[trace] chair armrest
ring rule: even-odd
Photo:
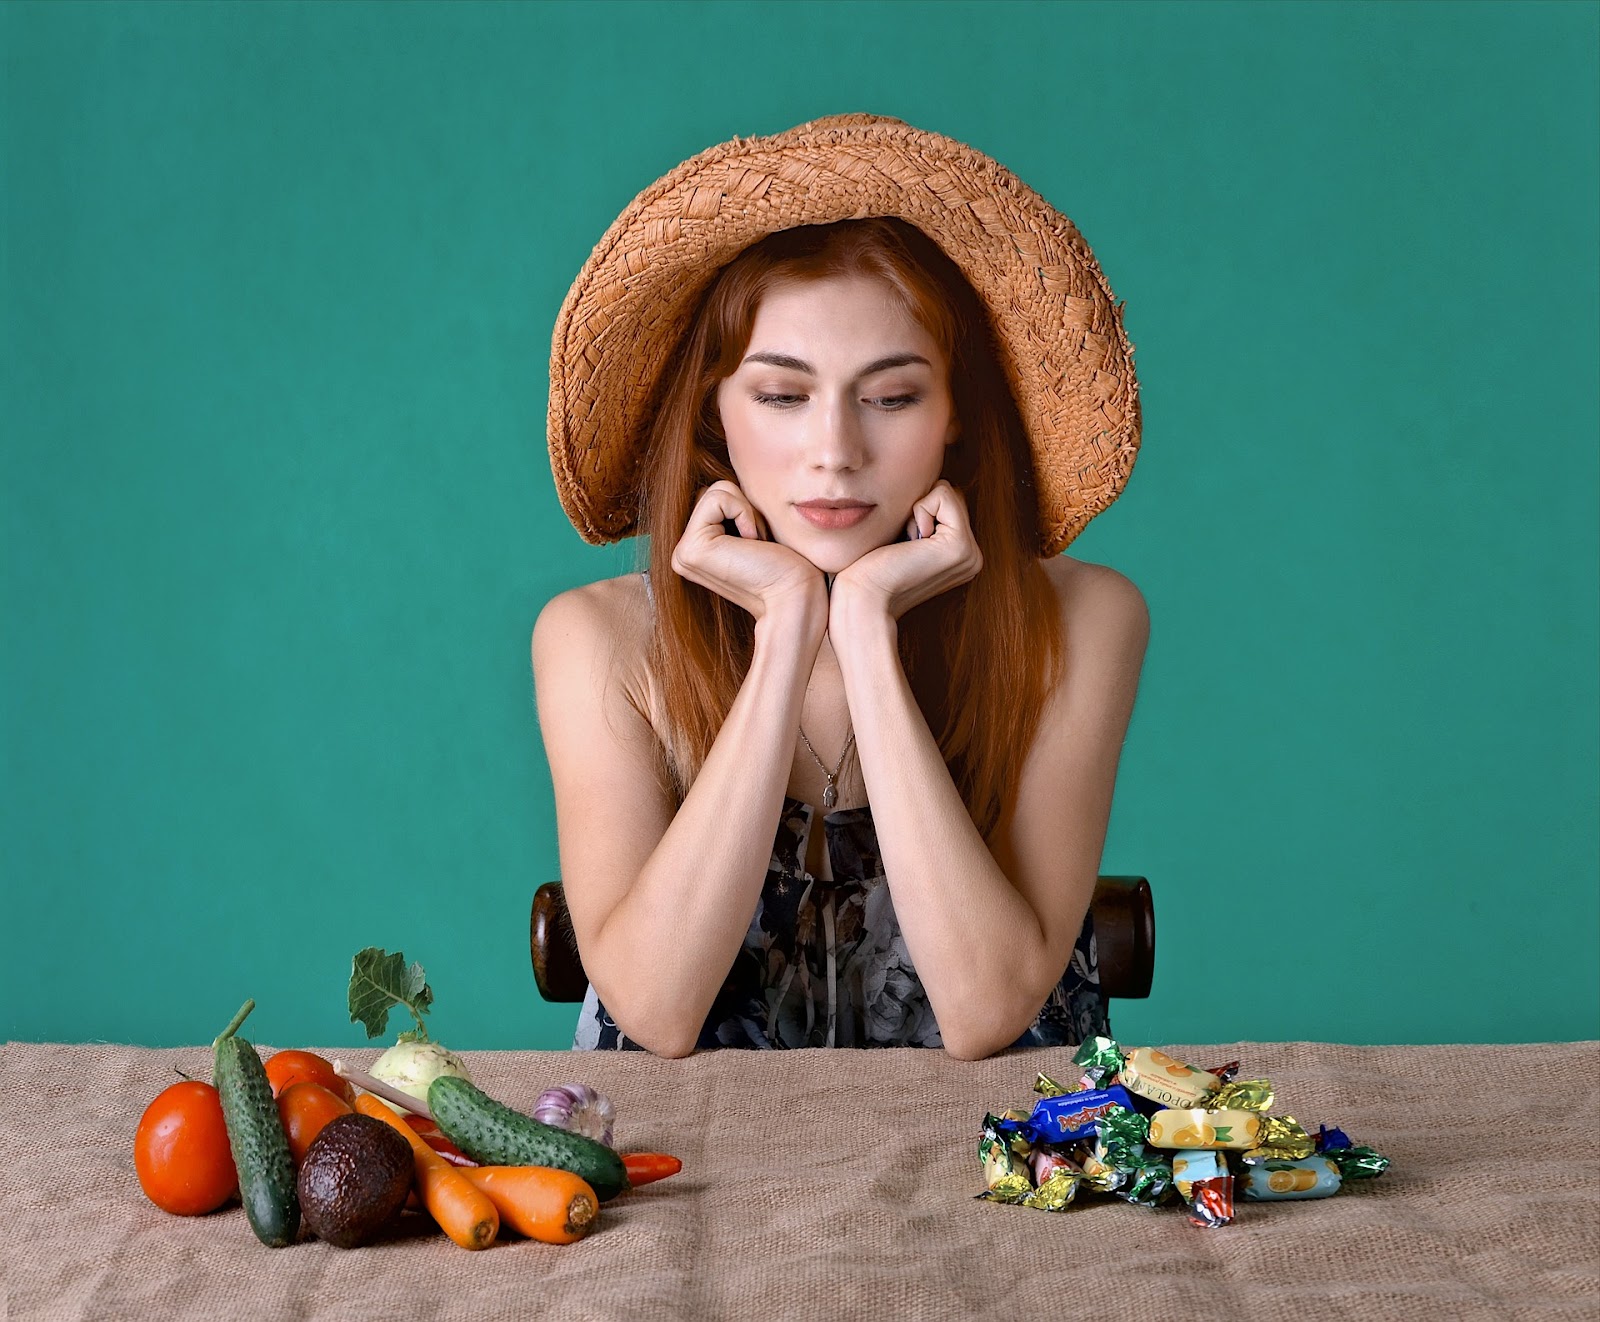
[[[1155,937],[1152,893],[1147,878],[1130,876],[1100,876],[1097,883],[1091,907],[1103,994],[1108,998],[1137,999],[1149,997],[1153,980]]]
[[[588,986],[560,881],[542,884],[535,893],[531,916],[530,943],[534,974],[540,994],[545,1000],[560,1003],[580,1002],[584,1000]]]

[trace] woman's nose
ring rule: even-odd
[[[863,459],[864,440],[859,420],[848,404],[835,401],[818,410],[807,436],[807,459],[813,467],[830,469],[859,467]]]

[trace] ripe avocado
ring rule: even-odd
[[[342,1248],[357,1247],[374,1239],[403,1207],[415,1175],[413,1151],[403,1136],[382,1121],[359,1113],[337,1116],[324,1127],[310,1145],[298,1175],[297,1188],[304,1224],[319,1238]]]

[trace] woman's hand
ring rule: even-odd
[[[847,600],[851,609],[882,608],[891,620],[898,620],[907,610],[975,578],[984,564],[981,550],[972,535],[964,498],[950,483],[941,479],[913,505],[906,531],[911,540],[873,549],[845,568],[833,580],[830,602],[830,632]]]
[[[827,587],[821,571],[794,550],[770,540],[765,523],[739,487],[733,481],[721,480],[704,489],[696,501],[686,528],[674,550],[671,565],[678,574],[741,606],[759,621],[779,602],[822,603],[825,610]],[[722,524],[731,519],[737,526],[739,536],[730,535]]]

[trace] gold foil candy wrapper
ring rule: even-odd
[[[994,1185],[977,1195],[978,1199],[1010,1204],[1021,1204],[1033,1196],[1034,1191],[1028,1178],[1024,1175],[1005,1176]]]
[[[1033,1088],[1034,1092],[1046,1097],[1061,1096],[1077,1090],[1064,1087],[1049,1076],[1040,1071],[1037,1075]]]
[[[1258,1143],[1245,1152],[1246,1161],[1256,1161],[1269,1159],[1298,1160],[1311,1156],[1315,1151],[1315,1142],[1292,1117],[1260,1116],[1261,1128]]]
[[[1265,1141],[1271,1119],[1255,1112],[1242,1110],[1192,1109],[1163,1109],[1151,1116],[1147,1142],[1154,1147],[1170,1149],[1225,1149],[1245,1151],[1255,1150]]]
[[[1141,1047],[1128,1052],[1116,1080],[1132,1092],[1170,1108],[1187,1108],[1196,1106],[1216,1092],[1222,1084],[1218,1077],[1175,1060],[1155,1048]]]
[[[1021,1201],[1021,1205],[1040,1210],[1053,1211],[1062,1211],[1073,1202],[1083,1176],[1081,1172],[1061,1167],[1055,1171],[1027,1197]]]
[[[1274,1098],[1273,1086],[1267,1079],[1237,1081],[1223,1084],[1219,1090],[1205,1100],[1206,1109],[1233,1109],[1259,1111],[1266,1111],[1271,1108]]]

